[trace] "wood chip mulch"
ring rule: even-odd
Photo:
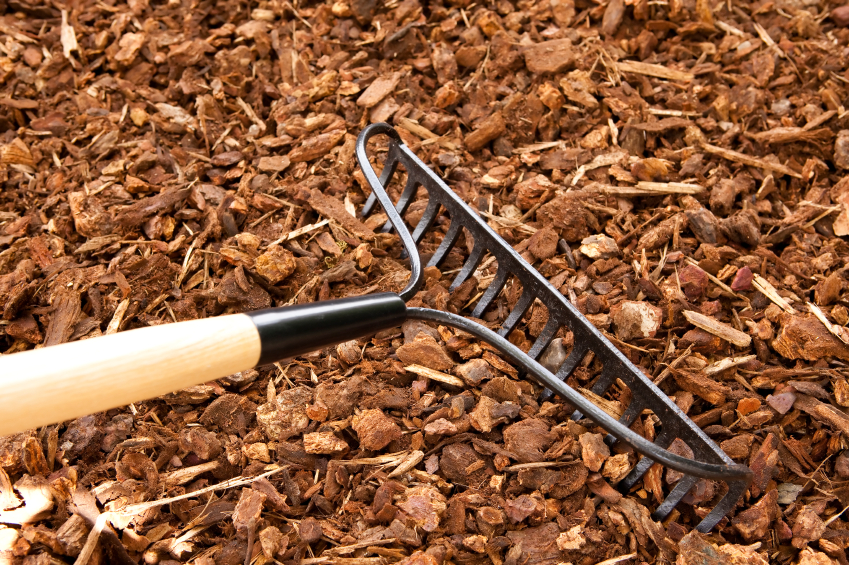
[[[400,288],[409,276],[398,237],[380,231],[385,217],[357,218],[369,190],[354,158],[355,137],[367,123],[390,121],[406,143],[734,459],[753,468],[755,480],[739,506],[707,536],[692,530],[723,492],[721,484],[702,480],[666,521],[654,522],[650,515],[681,475],[656,467],[628,494],[614,488],[637,460],[631,449],[604,444],[602,431],[589,420],[573,421],[561,400],[539,402],[539,389],[485,345],[450,329],[411,321],[401,328],[124,407],[0,439],[0,565],[131,563],[493,565],[622,563],[847,565],[849,541],[849,301],[846,296],[849,218],[849,124],[847,109],[849,7],[814,0],[714,1],[702,0],[334,1],[80,0],[71,3],[0,0],[0,353],[7,354],[141,327]],[[429,268],[417,304],[466,314],[496,273],[490,261],[453,294],[446,289],[472,244],[463,236],[440,268]],[[510,340],[526,349],[543,328],[547,314],[534,305]],[[502,321],[522,292],[509,284],[483,316],[486,323]],[[590,389],[600,367],[591,355],[568,378],[578,391]],[[618,385],[597,402],[613,415],[627,409],[631,391]],[[563,332],[542,357],[555,368],[574,346],[572,333]],[[634,430],[653,439],[662,422],[645,412]],[[387,145],[379,139],[369,148],[379,169]],[[432,255],[440,239],[429,235],[419,251]],[[424,208],[415,202],[405,216],[414,225]]]

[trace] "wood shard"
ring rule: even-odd
[[[765,279],[756,273],[753,277],[752,284],[754,287],[786,312],[790,314],[795,314],[796,310],[782,297],[778,293],[774,286]]]
[[[337,222],[343,227],[358,237],[364,239],[373,240],[376,234],[359,220],[348,213],[343,203],[335,198],[324,194],[316,188],[311,193],[308,201],[315,211]]]
[[[486,118],[477,129],[465,137],[465,144],[468,151],[473,152],[483,148],[487,144],[502,134],[506,129],[506,124],[500,111],[495,113]]]
[[[706,191],[703,186],[685,183],[675,182],[655,182],[641,181],[637,183],[637,188],[647,191],[648,193],[671,194],[696,194]]]
[[[753,360],[758,356],[755,355],[745,355],[747,356],[725,358],[706,367],[703,370],[706,375],[711,376],[719,373],[730,368],[738,366]]]
[[[802,175],[798,173],[794,170],[782,164],[764,159],[749,156],[734,150],[726,149],[706,143],[701,146],[706,152],[711,153],[732,161],[790,176],[801,179]]]
[[[627,72],[676,81],[689,82],[694,79],[694,75],[688,72],[672,69],[662,65],[632,61],[619,61],[617,65],[619,72]]]
[[[395,90],[402,76],[402,72],[395,72],[388,76],[380,77],[373,81],[360,96],[357,101],[357,104],[365,108],[370,108],[376,105],[393,91]]]
[[[458,387],[464,387],[464,381],[457,377],[432,369],[419,365],[409,365],[404,367],[406,371],[425,377],[429,379],[441,382]]]
[[[719,405],[724,403],[727,397],[731,392],[730,388],[721,384],[699,372],[687,371],[676,369],[672,369],[671,371],[676,382],[682,389],[687,391],[702,398],[706,401],[714,405]]]
[[[751,338],[750,336],[723,323],[718,321],[711,317],[694,311],[684,311],[683,315],[690,323],[739,347],[748,347],[751,343]]]

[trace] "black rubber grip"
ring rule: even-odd
[[[382,293],[258,311],[248,314],[256,326],[261,340],[261,353],[258,365],[263,365],[368,335],[400,325],[406,320],[407,307],[401,297],[393,293]]]

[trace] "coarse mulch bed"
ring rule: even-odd
[[[410,276],[398,236],[380,231],[385,216],[355,219],[370,191],[353,155],[356,136],[369,122],[391,122],[409,146],[736,461],[751,466],[755,480],[736,509],[707,536],[693,529],[724,491],[724,484],[702,480],[667,519],[656,523],[650,515],[681,475],[655,467],[627,494],[614,488],[637,459],[627,445],[608,448],[593,421],[569,419],[573,410],[556,397],[549,401],[494,350],[454,330],[417,323],[124,407],[0,439],[0,564],[68,563],[530,564],[534,563],[847,564],[849,485],[849,344],[846,258],[849,253],[849,128],[846,111],[849,7],[808,0],[721,1],[685,0],[398,1],[340,0],[335,2],[168,0],[46,2],[3,0],[0,27],[0,306],[0,353],[8,354],[142,327],[401,288]],[[498,266],[484,261],[471,280],[450,294],[448,284],[469,253],[470,239],[462,236],[440,268],[429,268],[416,304],[468,315]],[[527,350],[543,327],[548,313],[534,304],[509,340]],[[522,290],[509,284],[482,317],[487,324],[504,320]],[[601,366],[590,354],[567,380],[587,395]],[[562,331],[541,359],[555,369],[574,346],[572,333]],[[595,402],[617,415],[632,401],[628,388],[617,385]],[[645,412],[631,428],[652,440],[663,423]],[[444,217],[419,248],[426,258],[438,245]],[[378,169],[386,153],[385,138],[368,147]],[[424,208],[415,202],[405,216],[414,225]]]

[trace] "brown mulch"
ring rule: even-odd
[[[681,475],[656,468],[624,496],[614,488],[637,459],[627,447],[608,448],[592,421],[574,421],[560,399],[540,403],[539,390],[489,348],[456,331],[418,323],[104,413],[0,439],[0,564],[119,563],[557,564],[628,563],[847,563],[849,487],[849,303],[845,293],[849,227],[849,124],[846,117],[849,7],[808,0],[765,0],[760,2],[531,0],[483,2],[340,0],[335,2],[86,0],[70,3],[0,0],[0,306],[0,353],[5,354],[159,324],[401,288],[409,276],[398,238],[380,231],[384,217],[355,218],[370,191],[353,158],[355,137],[367,123],[390,121],[412,149],[567,297],[736,461],[752,466],[756,479],[739,506],[707,536],[692,531],[725,487],[703,480],[662,524],[649,516]],[[428,269],[418,304],[466,314],[496,273],[486,262],[453,295],[446,289],[471,247],[463,236],[440,268]],[[534,305],[510,340],[526,350],[543,327],[546,314]],[[503,320],[522,292],[508,285],[482,317],[491,324]],[[575,389],[589,390],[601,367],[590,355],[567,380]],[[627,409],[631,391],[618,385],[598,401],[612,414]],[[573,335],[565,331],[542,356],[554,368],[573,347]],[[661,423],[647,412],[634,423],[634,430],[652,439]],[[440,238],[429,235],[420,248],[427,258]],[[424,208],[414,202],[405,217],[414,225]],[[379,168],[386,140],[369,147]]]

